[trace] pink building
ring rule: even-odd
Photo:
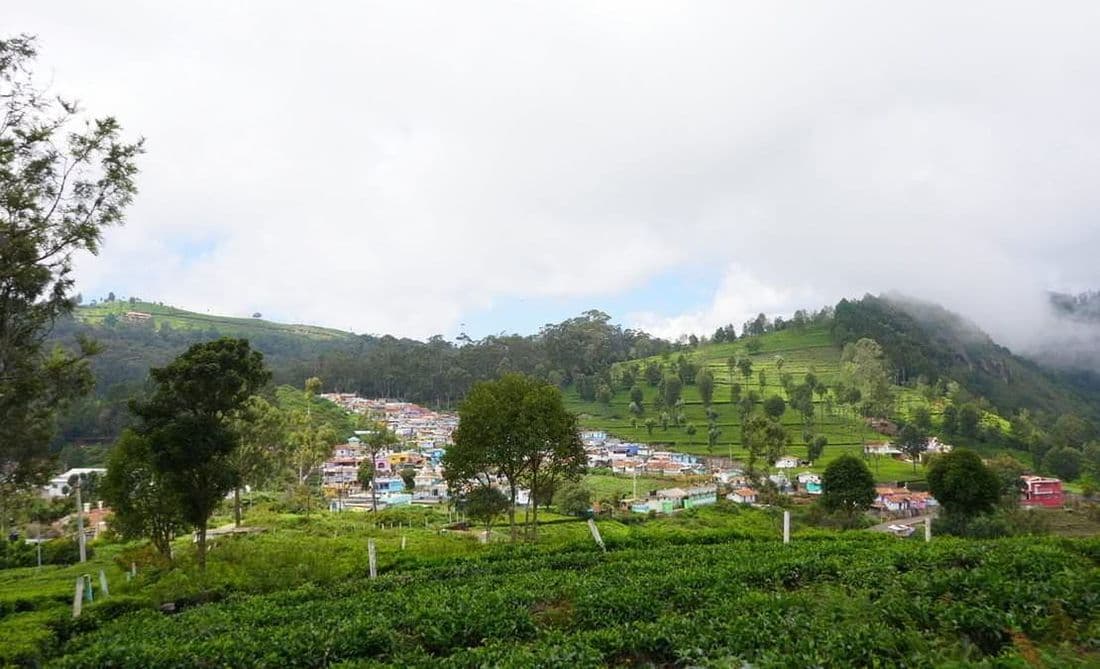
[[[1064,495],[1062,483],[1060,479],[1035,476],[1022,476],[1022,493],[1021,504],[1027,506],[1061,507],[1064,502]]]

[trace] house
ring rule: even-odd
[[[727,499],[736,503],[747,504],[755,504],[757,500],[757,492],[751,488],[743,487],[744,488],[739,488],[727,495]]]
[[[75,475],[86,477],[93,473],[101,477],[105,475],[107,471],[105,468],[73,468],[50,479],[46,486],[42,489],[42,495],[47,498],[63,497],[67,492],[70,478]]]
[[[1060,507],[1064,504],[1064,493],[1062,483],[1060,479],[1037,476],[1021,476],[1022,492],[1021,504],[1027,506]]]
[[[798,475],[797,479],[800,489],[808,494],[815,495],[819,495],[823,493],[822,482],[820,476],[814,473],[808,472],[803,472]]]
[[[952,445],[941,442],[934,436],[929,438],[926,449],[925,454],[945,454],[950,453],[953,449]]]
[[[686,496],[682,499],[683,508],[687,509],[716,503],[717,499],[717,486],[700,486],[685,489]]]
[[[781,469],[788,469],[798,467],[801,461],[796,456],[786,455],[776,460],[774,467]]]
[[[864,453],[868,455],[894,456],[902,453],[902,451],[890,442],[870,442],[864,445]]]
[[[775,485],[779,492],[784,493],[789,493],[792,487],[789,478],[783,473],[776,474],[770,475],[766,478]]]

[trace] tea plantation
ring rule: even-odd
[[[335,584],[305,586],[262,595],[238,595],[170,615],[129,602],[100,617],[93,615],[70,628],[49,666],[64,667],[384,667],[489,667],[711,666],[715,667],[870,666],[1098,666],[1100,656],[1100,541],[1022,538],[993,541],[937,540],[931,544],[866,534],[816,534],[785,545],[776,541],[739,538],[729,533],[699,532],[670,535],[659,541],[609,540],[607,554],[582,541],[552,551],[536,545],[500,546],[473,556],[395,565],[371,581],[362,574]]]

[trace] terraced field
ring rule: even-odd
[[[687,421],[697,426],[696,435],[688,435],[684,428],[670,424],[667,430],[658,425],[651,434],[640,420],[632,427],[628,390],[617,389],[609,405],[583,401],[572,386],[565,391],[567,407],[579,414],[581,423],[585,428],[605,430],[625,440],[666,445],[675,450],[703,455],[724,455],[740,459],[747,455],[741,444],[741,424],[736,405],[730,403],[730,383],[740,383],[743,394],[753,390],[763,397],[778,395],[787,399],[780,380],[783,373],[789,374],[797,385],[809,371],[830,387],[841,378],[841,349],[834,345],[827,328],[819,327],[800,331],[786,330],[760,336],[761,349],[750,354],[743,341],[703,346],[692,354],[696,362],[711,369],[716,381],[712,408],[720,414],[716,422],[722,434],[712,453],[707,444],[705,408],[695,385],[685,385],[682,394]],[[826,436],[829,444],[813,469],[820,470],[832,460],[844,453],[861,453],[863,441],[882,439],[845,409],[815,396],[815,420],[812,432]],[[915,472],[910,465],[886,458],[872,459],[870,464],[882,481],[920,477],[920,468]],[[792,438],[791,454],[805,457],[802,417],[789,407],[781,419]],[[904,413],[919,405],[929,406],[935,414],[937,410],[912,389],[898,388],[898,409]],[[728,360],[735,356],[748,356],[752,362],[752,374],[747,378],[728,367]],[[656,417],[658,412],[652,408],[658,389],[641,381],[647,413],[642,417]],[[655,357],[635,361],[641,369],[652,360],[667,367],[674,360]],[[765,375],[765,386],[758,383],[761,370]]]

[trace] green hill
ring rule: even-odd
[[[741,421],[737,406],[730,402],[731,382],[741,384],[742,392],[756,391],[763,399],[773,395],[789,399],[781,383],[781,374],[790,374],[793,383],[800,383],[808,372],[832,388],[841,378],[841,347],[834,342],[828,326],[819,325],[802,329],[790,329],[764,334],[756,338],[761,348],[754,352],[749,350],[748,340],[700,346],[686,355],[695,363],[709,369],[716,376],[712,410],[719,414],[715,422],[721,432],[717,445],[712,449],[708,446],[707,433],[708,418],[696,385],[685,385],[682,392],[684,416],[697,430],[696,435],[689,435],[686,426],[670,423],[666,429],[658,424],[650,433],[644,425],[644,419],[659,416],[660,412],[653,407],[658,388],[640,380],[646,411],[640,418],[632,421],[629,390],[621,388],[614,390],[610,404],[581,400],[575,384],[565,389],[566,405],[579,415],[582,427],[607,431],[626,440],[666,445],[674,450],[702,455],[730,456],[743,459],[747,454],[741,444]],[[851,411],[827,398],[814,397],[815,418],[810,429],[814,435],[823,435],[829,440],[823,456],[812,469],[818,470],[843,453],[861,454],[864,441],[888,439],[876,433]],[[791,437],[790,454],[806,458],[803,416],[788,406],[781,420]],[[922,471],[890,459],[873,460],[882,479],[920,478]],[[938,408],[911,388],[897,388],[899,410],[905,415],[921,404],[938,413]],[[729,358],[746,357],[752,361],[752,374],[746,378],[738,370],[729,368]],[[650,362],[668,369],[675,359],[675,355],[644,358],[635,361],[642,369]],[[763,370],[766,384],[761,387],[759,376]],[[619,363],[613,373],[618,372],[625,363]]]
[[[350,333],[338,330],[309,325],[278,323],[257,318],[239,318],[198,313],[154,303],[139,301],[116,301],[78,306],[73,316],[81,323],[101,326],[122,323],[148,327],[157,330],[165,327],[187,331],[201,331],[216,330],[220,335],[229,336],[248,337],[273,333],[304,337],[319,340],[338,340],[349,339],[355,336]]]

